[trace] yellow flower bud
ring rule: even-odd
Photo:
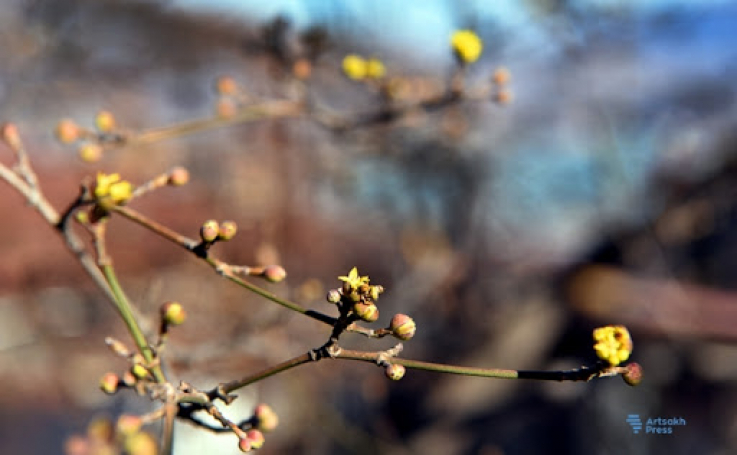
[[[403,365],[395,364],[390,364],[385,369],[385,373],[388,378],[395,381],[402,379],[405,374],[406,370]]]
[[[342,65],[344,73],[350,78],[354,80],[361,80],[367,77],[367,64],[365,60],[361,57],[357,55],[353,54],[348,54],[343,60]]]
[[[460,30],[453,33],[451,40],[451,45],[454,52],[459,61],[464,64],[474,63],[481,55],[483,48],[483,43],[476,33],[470,30]]]
[[[392,331],[392,335],[397,338],[405,341],[411,339],[414,335],[416,331],[416,324],[412,318],[403,314],[396,314],[391,320],[389,328]]]
[[[80,135],[80,129],[74,121],[70,119],[63,119],[58,122],[55,130],[55,134],[57,138],[61,143],[65,144],[69,144],[74,142],[79,139]]]
[[[277,415],[269,405],[265,404],[261,404],[256,407],[254,413],[255,427],[264,432],[269,432],[273,430],[278,426],[279,420]]]
[[[101,132],[106,133],[113,131],[116,123],[113,114],[108,111],[100,111],[95,118],[95,125],[97,129]]]
[[[187,316],[185,311],[182,305],[179,302],[171,301],[163,304],[160,309],[162,319],[168,324],[174,326],[180,325],[185,322]]]
[[[218,238],[219,232],[219,223],[215,220],[208,220],[203,223],[200,229],[200,236],[203,241],[208,242],[212,242]]]

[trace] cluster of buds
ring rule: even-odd
[[[216,107],[216,113],[218,117],[225,119],[235,116],[240,108],[250,102],[250,98],[247,94],[231,76],[220,76],[215,82],[215,89],[218,96]]]
[[[328,302],[338,305],[341,313],[348,316],[352,315],[356,318],[368,322],[375,322],[379,316],[379,311],[375,302],[384,291],[383,287],[379,285],[369,285],[369,276],[360,276],[355,266],[347,276],[342,276],[338,278],[344,283],[340,289],[334,289],[329,291],[327,297]]]
[[[264,435],[260,430],[256,429],[252,429],[245,432],[239,437],[239,441],[238,445],[239,449],[243,452],[249,452],[253,450],[257,450],[261,448],[265,441]]]
[[[71,119],[63,119],[59,121],[55,129],[55,135],[58,140],[64,144],[78,144],[78,154],[85,162],[96,162],[101,158],[104,148],[105,143],[121,141],[122,135],[118,132],[115,117],[111,112],[103,110],[97,113],[94,120],[95,127],[94,130],[85,128],[79,125]]]
[[[200,228],[200,237],[203,243],[208,244],[212,244],[218,241],[227,241],[232,239],[237,232],[237,224],[233,221],[224,221],[218,224],[218,221],[212,219],[204,222]]]
[[[509,84],[512,78],[511,73],[506,67],[498,67],[493,73],[491,78],[493,86],[492,99],[500,105],[506,105],[512,102],[513,98],[513,92],[509,88]]]
[[[253,428],[245,432],[237,428],[233,428],[239,438],[238,448],[243,452],[248,452],[259,449],[264,445],[265,438],[263,433],[273,431],[278,425],[279,420],[277,415],[269,405],[261,404],[255,408],[253,415],[250,420]]]

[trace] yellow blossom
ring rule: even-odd
[[[367,75],[368,66],[365,59],[357,55],[353,54],[348,54],[343,60],[342,66],[345,74],[350,78],[355,80],[359,80],[364,79]]]
[[[483,43],[476,33],[470,30],[459,30],[454,32],[451,38],[451,45],[454,52],[461,62],[466,64],[475,62],[481,55],[483,48]]]
[[[347,276],[342,276],[338,277],[338,279],[347,283],[351,289],[356,289],[362,285],[369,283],[369,276],[361,276],[359,275],[356,267],[353,267]]]
[[[595,329],[593,333],[593,337],[596,342],[594,348],[598,357],[608,362],[612,366],[616,366],[628,359],[633,349],[633,345],[631,337],[626,327],[619,325],[615,326],[606,326]]]
[[[132,184],[130,182],[120,179],[120,175],[116,173],[110,174],[105,174],[101,172],[97,175],[96,185],[94,191],[95,197],[99,199],[109,196],[112,201],[117,204],[126,201],[132,196],[133,188]]]
[[[366,77],[376,79],[380,79],[385,75],[386,71],[385,67],[382,61],[376,58],[371,58],[366,61]]]

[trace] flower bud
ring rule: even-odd
[[[158,450],[156,441],[153,436],[145,432],[140,432],[126,439],[124,444],[125,452],[130,455],[156,455]]]
[[[216,81],[216,90],[218,94],[223,95],[232,95],[236,94],[238,90],[238,86],[236,82],[232,77],[226,76],[220,76]]]
[[[139,364],[136,364],[131,367],[130,372],[138,379],[143,379],[147,377],[148,377],[149,372],[148,371],[143,365]]]
[[[89,439],[96,442],[109,443],[114,438],[114,429],[112,421],[106,417],[96,417],[87,425],[87,435]]]
[[[174,301],[164,303],[160,308],[161,318],[168,324],[174,326],[181,325],[186,319],[186,313],[182,305],[178,302]]]
[[[397,338],[403,340],[408,340],[412,338],[416,331],[416,324],[412,318],[403,314],[396,314],[391,320],[389,328],[392,332],[392,335]]]
[[[117,432],[125,436],[129,436],[134,434],[138,432],[142,426],[143,422],[141,417],[132,415],[126,415],[124,414],[119,417],[116,424]]]
[[[115,126],[115,119],[112,113],[103,110],[98,113],[95,118],[95,126],[99,131],[104,133],[108,133],[114,130]]]
[[[309,78],[312,72],[312,65],[309,60],[303,58],[299,58],[294,64],[292,68],[294,76],[298,79],[305,80]]]
[[[132,387],[136,385],[137,380],[135,376],[129,371],[125,371],[122,376],[121,380],[124,385],[128,387]]]
[[[175,167],[170,171],[167,183],[173,186],[181,186],[186,184],[189,180],[189,174],[188,170],[182,167]]]
[[[267,266],[264,270],[263,274],[264,278],[273,283],[277,283],[282,281],[286,278],[287,274],[284,268],[278,265],[270,265],[272,266]]]
[[[492,80],[495,84],[500,85],[506,85],[511,79],[511,74],[509,70],[505,67],[498,67],[492,75]]]
[[[339,290],[335,289],[331,289],[327,294],[326,299],[329,303],[337,304],[341,299],[341,294]]]
[[[501,105],[505,105],[510,104],[513,100],[513,92],[508,89],[501,89],[494,94],[494,101]]]
[[[362,284],[358,287],[357,291],[359,295],[365,295],[369,293],[370,291],[370,286],[367,284]]]
[[[252,449],[251,440],[248,438],[240,438],[239,441],[238,446],[240,451],[245,453],[246,452],[250,452]]]
[[[256,422],[255,427],[264,432],[269,432],[273,430],[278,426],[279,420],[277,415],[269,405],[265,404],[259,404],[254,411],[254,418]]]
[[[109,372],[104,375],[100,380],[100,387],[103,392],[110,395],[114,394],[117,390],[119,382],[119,378],[116,374]]]
[[[209,243],[214,241],[218,238],[219,232],[219,223],[215,220],[208,220],[203,223],[200,229],[200,236],[203,241]]]
[[[265,441],[264,436],[262,432],[256,429],[252,429],[246,432],[246,437],[250,442],[251,448],[256,449],[260,449],[263,445]]]
[[[225,241],[232,239],[235,235],[237,231],[237,224],[233,221],[223,221],[220,225],[218,235],[218,239]]]
[[[12,123],[4,123],[0,128],[0,135],[2,138],[12,149],[17,150],[21,148],[22,144],[18,130],[16,125]]]
[[[406,370],[403,365],[395,364],[389,364],[385,369],[385,373],[388,378],[395,381],[402,379],[405,374]]]
[[[66,144],[70,144],[78,140],[81,132],[79,127],[73,120],[69,119],[61,119],[58,123],[55,129],[55,136],[61,143]]]
[[[641,365],[635,362],[626,365],[626,370],[622,376],[624,380],[627,384],[631,386],[635,386],[639,385],[642,380],[643,373]]]
[[[89,142],[81,145],[78,149],[78,154],[81,159],[88,163],[98,162],[102,155],[102,147],[98,144],[93,142]]]
[[[359,302],[353,305],[353,310],[359,318],[367,322],[374,322],[378,319],[379,315],[379,311],[377,307],[374,303],[370,302],[366,303],[362,302]]]

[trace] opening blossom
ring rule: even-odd
[[[611,366],[615,366],[627,360],[632,352],[633,346],[631,337],[626,327],[619,325],[615,326],[607,326],[598,328],[594,330],[593,337],[596,342],[594,348],[599,358],[608,362]]]
[[[133,185],[129,182],[121,179],[119,173],[107,174],[99,172],[97,176],[94,194],[97,199],[101,199],[109,196],[112,201],[117,204],[125,201],[131,198],[133,190]]]
[[[451,45],[455,55],[459,58],[462,63],[467,64],[475,62],[480,56],[483,50],[483,43],[476,33],[470,30],[460,30],[453,33],[451,40]]]

